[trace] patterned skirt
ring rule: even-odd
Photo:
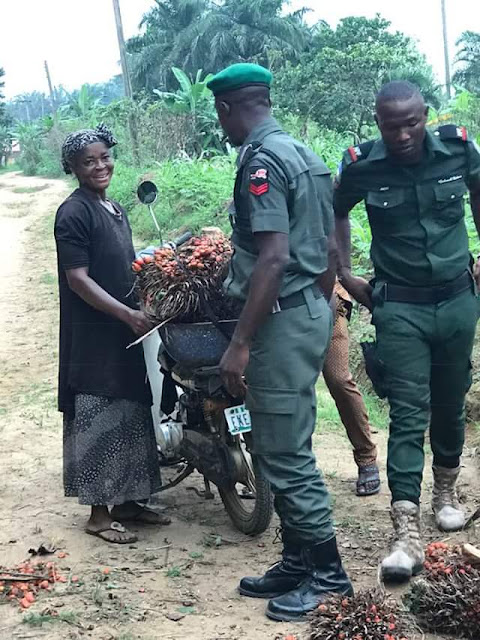
[[[161,481],[156,442],[150,407],[135,401],[83,394],[76,394],[75,399],[75,417],[64,415],[63,447],[64,453],[64,488],[66,497],[78,497],[80,505],[118,505],[130,501],[145,501],[161,487]]]

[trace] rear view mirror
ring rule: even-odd
[[[152,205],[156,201],[158,193],[158,189],[154,183],[150,181],[144,181],[138,186],[137,191],[137,195],[139,199],[143,204],[148,205]]]

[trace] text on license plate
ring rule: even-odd
[[[251,431],[251,418],[248,409],[246,409],[245,405],[241,405],[227,408],[224,411],[230,433],[234,435]]]

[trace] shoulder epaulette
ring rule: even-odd
[[[346,151],[344,155],[344,159],[347,166],[358,161],[358,160],[365,159],[369,154],[374,144],[374,140],[363,143],[359,145],[349,147]]]
[[[449,125],[444,125],[438,128],[435,134],[439,136],[441,140],[452,140],[456,139],[465,142],[468,140],[468,136],[466,128],[462,126],[458,126],[454,124],[447,124]]]

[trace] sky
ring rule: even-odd
[[[105,81],[120,71],[119,56],[113,11],[112,0],[0,0],[0,66],[5,68],[5,94],[8,99],[20,93],[38,90],[47,93],[48,89],[43,63],[47,59],[54,86],[63,85],[69,90],[80,87],[84,82],[93,83]],[[420,50],[425,53],[442,83],[444,78],[444,71],[441,14],[441,0],[342,0],[327,2],[323,0],[292,0],[291,8],[308,7],[312,10],[308,20],[323,19],[334,26],[340,18],[350,15],[364,15],[371,18],[378,12],[391,21],[393,29],[402,31],[416,40]],[[453,62],[455,51],[455,42],[464,30],[480,31],[480,3],[469,0],[446,0],[447,7],[450,55]],[[120,0],[125,38],[138,34],[138,26],[144,12],[154,4],[153,0]]]

